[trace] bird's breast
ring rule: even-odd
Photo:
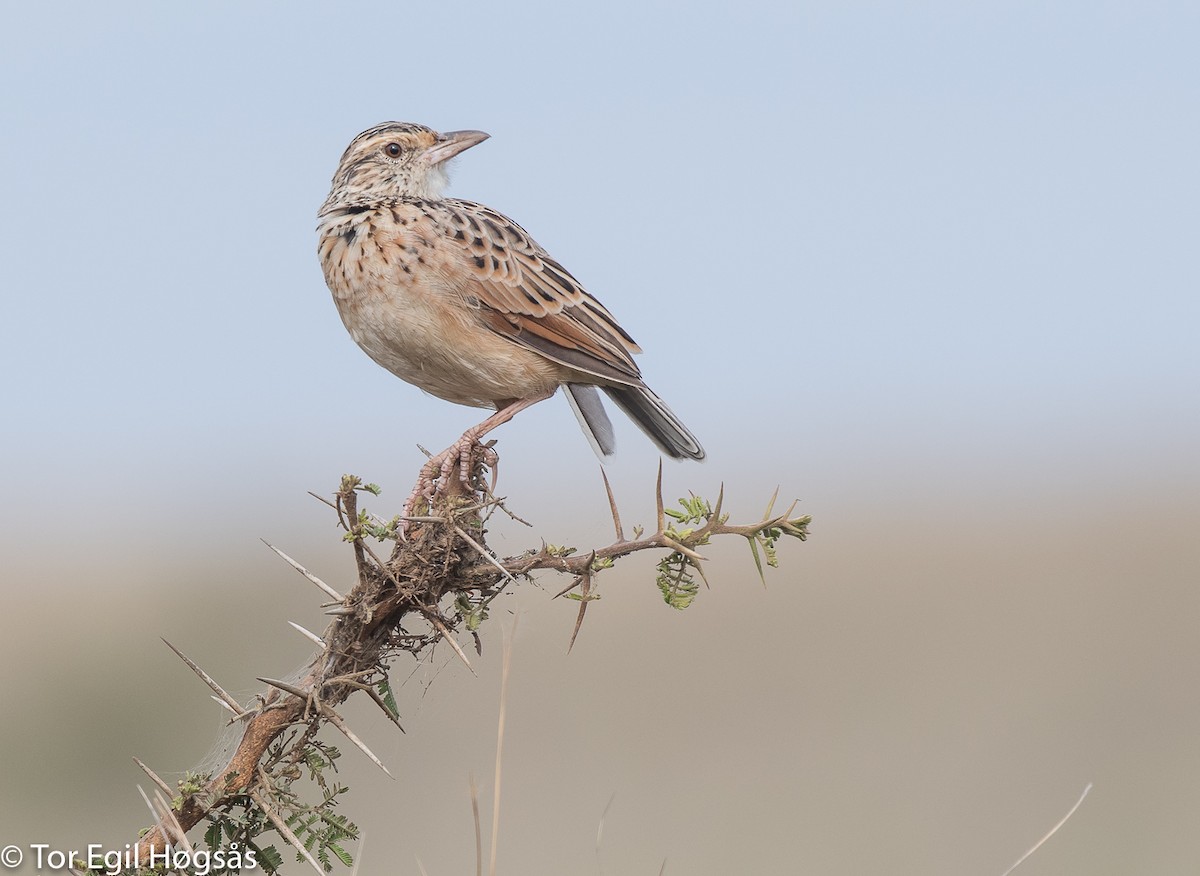
[[[471,294],[469,277],[457,264],[460,257],[435,220],[424,218],[409,205],[407,209],[383,208],[327,218],[320,227],[319,252],[324,275],[340,315],[353,340],[381,366],[427,392],[456,403],[485,407],[501,399],[521,398],[549,390],[558,384],[561,367],[488,329],[480,317],[476,297]]]

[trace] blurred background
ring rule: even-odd
[[[427,664],[394,667],[406,736],[361,703],[348,717],[398,778],[390,781],[351,748],[341,762],[352,791],[341,810],[366,830],[362,873],[474,872],[469,776],[478,777],[489,823],[502,634],[516,616],[498,859],[501,873],[733,873],[1001,874],[1094,783],[1086,803],[1021,873],[1194,873],[1200,856],[1200,547],[1200,348],[1199,14],[1187,3],[614,3],[581,10],[559,4],[135,4],[10,6],[0,38],[0,247],[4,268],[0,350],[0,581],[0,844],[124,847],[147,822],[132,754],[171,780],[204,759],[220,732],[223,712],[158,638],[167,637],[240,697],[300,665],[310,648],[285,622],[323,629],[319,593],[261,546],[265,537],[340,588],[352,581],[352,561],[328,510],[305,492],[330,493],[346,471],[383,485],[370,510],[397,513],[423,459],[415,445],[442,448],[481,414],[427,397],[370,363],[343,330],[316,264],[314,218],[342,149],[357,132],[387,118],[490,131],[492,139],[458,159],[450,192],[511,214],[606,303],[644,348],[643,372],[708,447],[707,463],[666,467],[667,497],[725,489],[734,518],[757,517],[774,488],[815,519],[808,544],[786,543],[764,589],[743,544],[714,544],[707,591],[683,614],[660,602],[649,555],[607,573],[573,653],[565,655],[576,604],[548,598],[563,582],[551,578],[498,604],[474,678],[442,647]],[[535,529],[497,522],[491,544],[505,554],[547,542],[594,546],[612,538],[598,465],[563,401],[555,398],[499,430],[500,490]],[[626,524],[652,523],[655,449],[622,420],[610,474]]]

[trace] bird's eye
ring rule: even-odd
[[[390,142],[384,148],[385,154],[393,158],[401,156],[402,148],[397,142]]]

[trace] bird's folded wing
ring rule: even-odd
[[[479,302],[481,317],[491,329],[552,360],[592,375],[625,384],[640,385],[640,372],[631,356],[641,350],[602,304],[591,295],[516,223],[489,208],[470,202],[451,199],[443,202],[448,213],[450,239],[461,248],[462,274],[469,278],[463,293]]]

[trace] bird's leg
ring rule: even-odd
[[[404,508],[404,516],[413,516],[414,511],[421,499],[429,499],[431,506],[439,480],[445,486],[457,464],[459,482],[464,485],[469,484],[472,465],[473,451],[483,437],[527,408],[552,396],[557,388],[527,398],[496,401],[497,412],[482,422],[470,428],[452,445],[428,460],[422,467],[419,479]],[[485,463],[494,467],[497,458],[494,450],[489,447],[482,447]]]
[[[472,448],[489,432],[509,421],[518,413],[527,408],[552,396],[555,388],[547,392],[527,398],[502,400],[496,402],[497,412],[479,424],[467,430],[452,447],[442,453],[447,457],[443,460],[440,474],[443,478],[447,477],[454,466],[454,461],[458,461],[460,483],[469,484],[472,458]],[[490,465],[495,461],[495,452],[489,448],[485,448],[485,462]]]

